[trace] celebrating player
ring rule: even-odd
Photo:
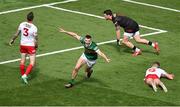
[[[113,14],[111,10],[105,10],[104,12],[104,16],[106,20],[111,20],[115,25],[116,30],[117,44],[121,45],[120,44],[120,27],[122,27],[123,28],[125,32],[124,33],[123,41],[122,41],[123,43],[134,51],[133,56],[136,56],[141,54],[141,50],[134,45],[129,41],[129,38],[133,37],[134,38],[136,42],[149,45],[153,47],[154,47],[154,48],[158,54],[160,50],[157,42],[152,42],[145,39],[142,39],[140,36],[139,30],[139,26],[137,22],[130,18],[125,16]]]
[[[10,45],[12,45],[17,37],[18,37],[19,33],[21,35],[20,46],[21,59],[20,64],[21,77],[24,82],[24,83],[28,84],[27,78],[28,74],[32,71],[32,69],[35,64],[36,50],[38,46],[38,40],[37,31],[37,27],[32,23],[34,18],[33,12],[29,12],[31,13],[27,14],[27,22],[22,22],[19,26],[17,31],[10,41],[9,44]],[[26,69],[26,73],[25,70],[25,66],[26,56],[29,55],[30,61],[30,63]]]
[[[168,91],[166,87],[162,81],[161,82],[160,78],[163,77],[167,78],[171,80],[175,77],[174,76],[173,74],[170,74],[166,72],[162,69],[160,68],[160,64],[159,62],[155,62],[153,63],[151,68],[147,69],[145,77],[145,79],[144,79],[146,84],[150,85],[156,93],[157,91],[157,86],[161,86],[164,91],[165,92],[167,92]]]
[[[76,33],[67,31],[61,28],[60,27],[60,32],[67,34],[73,37],[81,42],[85,49],[85,51],[78,60],[75,67],[72,72],[72,76],[71,81],[67,84],[64,86],[67,88],[69,88],[73,86],[75,82],[76,81],[74,81],[77,75],[80,68],[84,65],[86,65],[86,69],[85,71],[88,78],[90,78],[91,75],[93,71],[93,69],[92,69],[96,62],[97,57],[98,59],[98,55],[99,55],[105,59],[107,61],[105,62],[110,62],[110,59],[106,57],[106,55],[102,52],[98,48],[95,42],[93,42],[91,36],[89,35],[84,36],[86,37],[82,37],[77,34]]]

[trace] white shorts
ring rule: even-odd
[[[85,61],[88,67],[91,68],[96,64],[96,60],[88,60],[85,55],[84,52],[81,56],[81,59],[82,57]]]
[[[134,37],[132,36],[140,35],[139,31],[138,31],[134,33],[130,33],[124,32],[124,36],[127,36],[129,38]]]

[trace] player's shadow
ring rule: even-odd
[[[32,71],[29,76],[28,80],[31,80],[37,77],[39,73],[40,70],[37,65]]]
[[[121,50],[121,46],[119,46],[115,43],[108,43],[110,44],[105,44],[112,47],[118,52],[122,51]]]
[[[121,53],[122,52],[128,53],[132,53],[132,50],[131,49],[126,47],[126,46],[122,44],[119,46],[115,43],[109,43],[111,44],[106,44],[113,47],[116,51]]]
[[[74,85],[79,85],[85,83],[83,82],[88,83],[94,83],[98,84],[103,87],[109,87],[109,86],[100,80],[96,78],[91,77],[91,78],[84,77],[83,79],[75,83],[77,84]]]

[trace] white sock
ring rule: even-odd
[[[28,76],[25,74],[21,77],[24,78]]]
[[[136,48],[135,51],[140,51],[140,49],[138,48]]]
[[[155,45],[156,44],[152,43],[152,46],[155,47]]]

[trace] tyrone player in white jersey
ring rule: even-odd
[[[28,74],[32,71],[32,69],[35,64],[36,50],[38,46],[38,40],[37,31],[37,27],[32,23],[34,18],[33,12],[29,12],[31,13],[28,13],[27,18],[27,22],[22,22],[19,26],[17,31],[10,41],[9,43],[10,47],[14,42],[16,38],[20,35],[21,35],[20,46],[21,59],[20,64],[21,77],[24,82],[24,83],[28,84],[27,78]],[[25,66],[26,56],[29,55],[30,60],[30,64],[27,67],[25,71]]]
[[[162,77],[164,77],[170,80],[174,79],[174,75],[172,74],[170,74],[166,72],[162,69],[160,67],[160,63],[158,62],[154,62],[152,65],[152,67],[147,69],[146,72],[145,79],[144,79],[146,84],[150,85],[150,87],[151,85],[153,89],[156,93],[157,91],[157,86],[161,86],[164,91],[165,92],[167,92],[168,91],[166,87],[162,81],[159,79]]]

